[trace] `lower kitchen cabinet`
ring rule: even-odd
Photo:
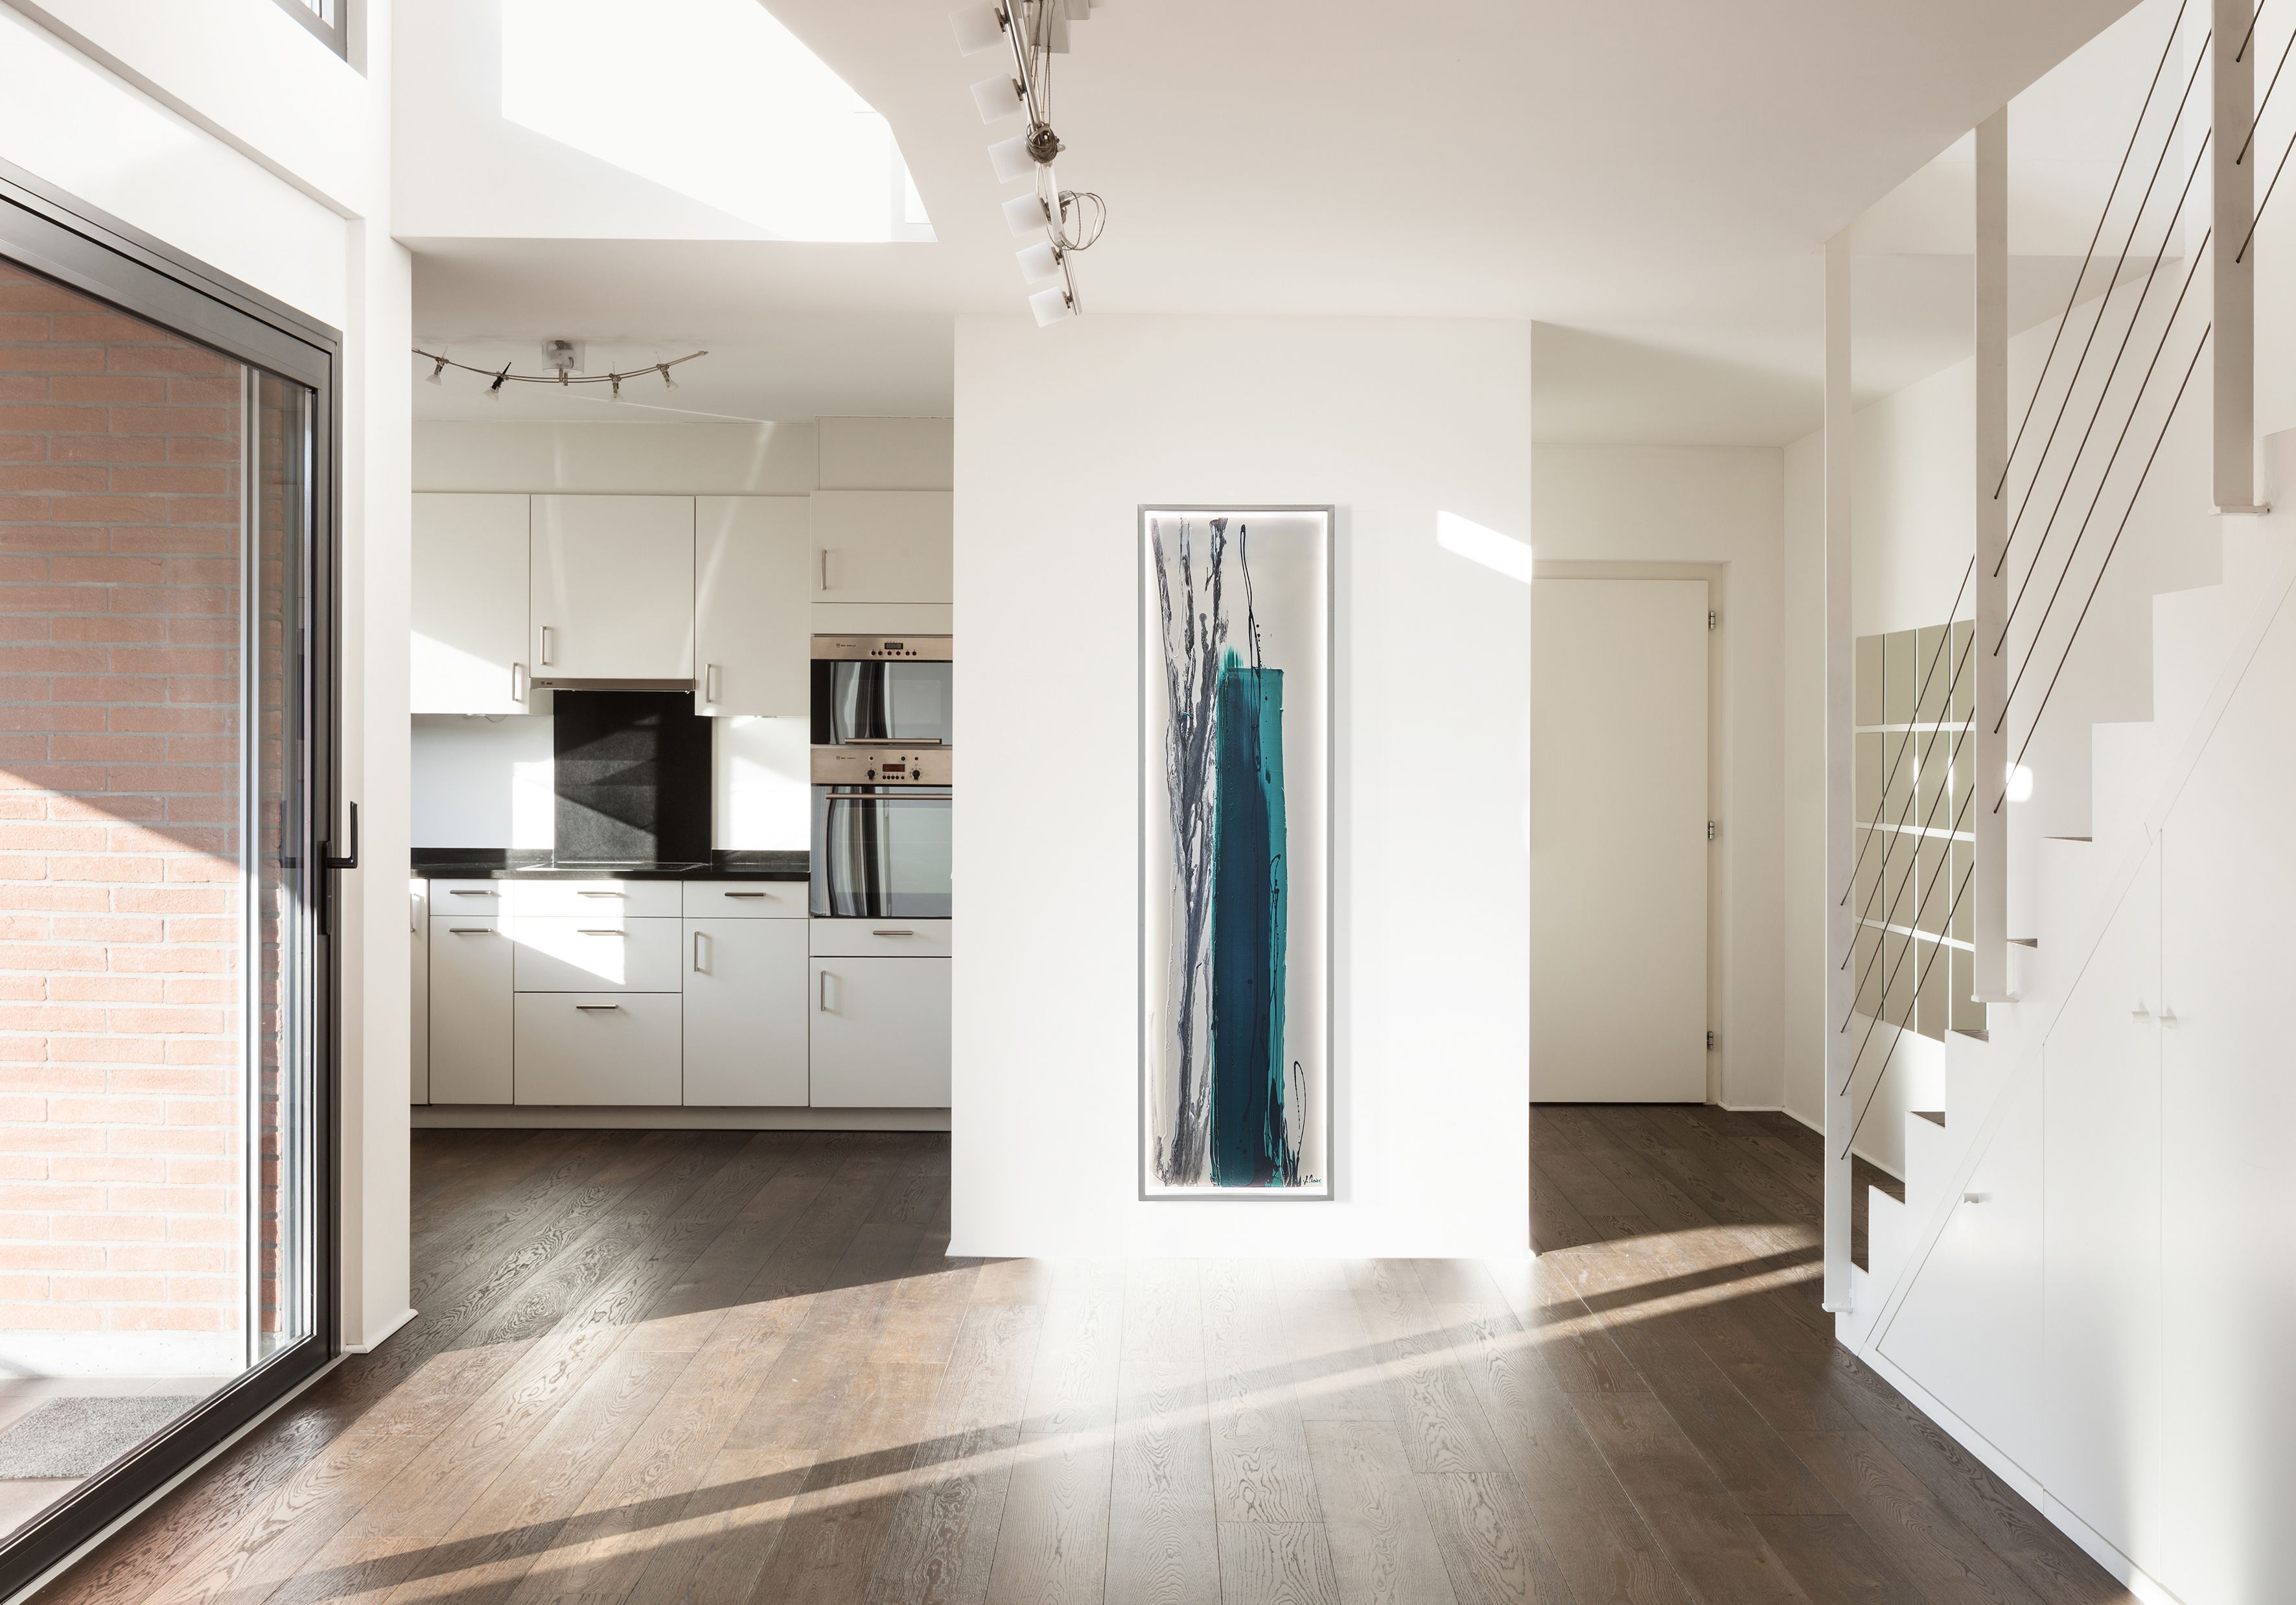
[[[808,926],[803,919],[733,917],[685,920],[683,1101],[688,1106],[735,1107],[805,1106],[808,1102]]]
[[[515,996],[514,1096],[505,1100],[522,1105],[674,1106],[681,1102],[681,999],[679,993],[615,993],[524,992]]]
[[[811,1103],[817,1107],[945,1107],[951,1102],[950,960],[939,958],[815,958],[811,962]]]
[[[436,1104],[505,1104],[512,1101],[513,1008],[512,984],[513,943],[497,918],[433,917],[430,922],[430,1102]]]

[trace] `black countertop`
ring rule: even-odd
[[[411,851],[411,869],[415,876],[443,879],[627,880],[744,880],[806,881],[809,876],[809,853],[803,851],[723,851],[713,852],[709,864],[558,864],[548,851],[419,847]]]

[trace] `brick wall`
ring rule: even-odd
[[[210,1375],[237,1370],[242,1340],[238,838],[240,371],[235,363],[0,262],[0,1374]]]

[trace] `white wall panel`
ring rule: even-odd
[[[1011,317],[960,318],[956,333],[956,618],[969,694],[958,704],[954,1107],[954,1251],[1000,1255],[1521,1255],[1527,1247],[1527,884],[1528,588],[1437,544],[1437,514],[1447,512],[1519,542],[1530,533],[1529,325],[1464,320],[1094,317],[1044,334]],[[1140,612],[1137,507],[1144,503],[1337,503],[1336,1202],[1138,1201],[1137,1098]],[[1469,810],[1438,766],[1472,757],[1476,768]]]

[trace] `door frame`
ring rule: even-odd
[[[1542,580],[1705,580],[1715,622],[1708,636],[1708,807],[1717,829],[1716,847],[1723,846],[1729,827],[1721,806],[1728,768],[1726,713],[1729,690],[1726,655],[1718,648],[1730,617],[1729,563],[1550,559],[1533,559],[1533,588]],[[1716,1045],[1706,1052],[1704,1103],[1721,1107],[1731,1033],[1724,1028],[1728,994],[1729,853],[1710,851],[1707,858],[1706,1016]]]
[[[317,833],[311,853],[324,861],[340,844],[332,838],[342,812],[340,732],[341,333],[334,329],[0,160],[0,255],[133,317],[308,387],[314,392],[313,516],[309,555],[311,809]],[[56,1501],[0,1543],[0,1600],[46,1581],[336,1362],[340,1340],[340,957],[333,934],[340,904],[340,870],[323,869],[314,923],[313,1040],[320,1060],[313,1078],[311,1196],[318,1218],[311,1222],[314,1331],[243,1373],[144,1442],[137,1450]]]

